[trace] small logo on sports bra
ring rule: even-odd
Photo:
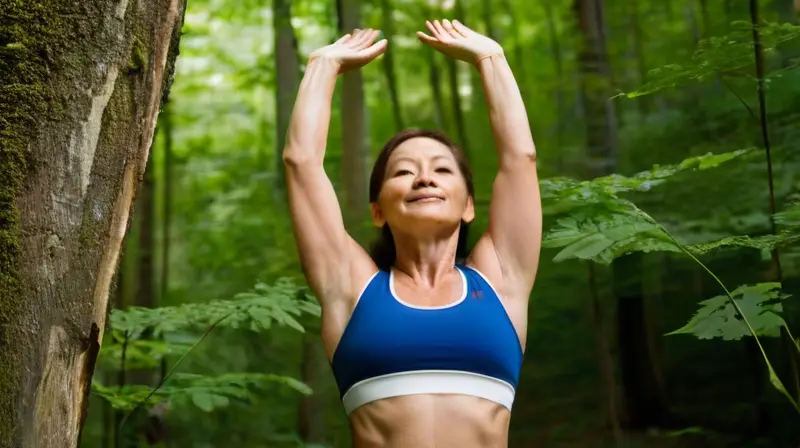
[[[483,297],[483,292],[480,290],[473,290],[471,293],[471,297],[474,299],[482,299]]]

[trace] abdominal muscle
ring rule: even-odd
[[[425,394],[394,397],[380,400],[359,407],[350,416],[354,448],[506,448],[508,444],[508,431],[511,413],[503,406],[485,399],[466,395],[438,394]]]

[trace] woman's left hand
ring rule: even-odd
[[[426,21],[426,26],[433,36],[417,31],[418,38],[424,43],[450,57],[476,65],[483,58],[494,55],[503,55],[503,48],[495,41],[470,29],[456,20],[451,23],[448,19],[444,20]]]

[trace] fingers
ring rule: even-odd
[[[419,30],[416,34],[419,39],[424,43],[430,44],[438,42],[439,41],[435,38],[430,36],[420,31]]]
[[[453,20],[452,25],[456,32],[465,37],[469,37],[470,33],[472,33],[472,30],[467,27],[457,20]]]
[[[347,42],[352,36],[352,34],[348,33],[343,36],[336,41],[335,44],[339,44]]]
[[[386,39],[382,39],[376,43],[358,52],[359,57],[362,57],[370,61],[386,51],[388,45],[388,41]]]
[[[425,24],[427,29],[431,33],[433,37],[438,39],[439,35],[439,34],[432,22],[426,20]]]
[[[447,34],[448,34],[444,28],[439,20],[434,20],[433,25],[439,35],[443,36]]]
[[[365,48],[371,44],[370,39],[373,30],[369,29],[365,29],[363,30],[359,30],[359,33],[351,44],[354,48],[359,50]]]
[[[446,19],[443,19],[441,25],[445,32],[453,38],[456,39],[462,37],[461,34],[456,31],[450,21]]]
[[[379,30],[369,29],[355,29],[352,34],[352,38],[348,41],[340,40],[341,42],[346,44],[356,50],[361,50],[366,48],[373,44],[374,40],[379,36],[380,32]]]
[[[468,36],[469,29],[459,22],[455,21],[451,22],[444,18],[441,22],[439,20],[429,21],[425,22],[428,30],[434,38],[441,42],[448,42]]]

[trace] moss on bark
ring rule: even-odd
[[[62,50],[70,41],[70,29],[66,23],[76,7],[70,0],[3,0],[0,10],[0,347],[9,347],[18,336],[12,325],[22,310],[21,291],[23,287],[20,276],[19,212],[14,204],[28,169],[26,154],[28,146],[35,138],[42,121],[54,118],[59,114],[52,83],[47,80]],[[10,446],[14,444],[18,418],[15,388],[19,387],[21,379],[8,349],[0,352],[0,446]]]
[[[128,65],[128,71],[135,72],[146,71],[148,63],[148,50],[141,41],[141,40],[135,37],[134,38],[131,55]]]

